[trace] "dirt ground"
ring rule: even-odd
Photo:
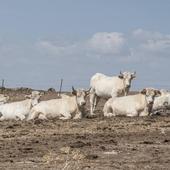
[[[75,120],[63,121],[55,119],[56,120],[37,120],[29,122],[23,121],[6,121],[0,122],[0,169],[25,169],[46,169],[69,170],[110,170],[114,169],[127,170],[143,170],[147,169],[160,170],[166,170],[170,169],[170,116],[166,115],[163,116],[141,117],[130,118],[126,117],[115,117],[107,119],[102,117],[101,110],[105,101],[101,100],[97,109],[98,116],[95,118],[85,118],[81,120]],[[11,95],[12,100],[19,100],[23,97],[23,90],[19,91],[10,91],[3,92]],[[56,97],[57,95],[53,92],[49,92],[41,99],[43,100]],[[29,93],[29,90],[25,92],[24,93],[25,94]]]

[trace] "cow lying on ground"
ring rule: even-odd
[[[144,88],[139,94],[127,96],[119,97],[115,98],[111,98],[105,103],[103,111],[105,116],[109,117],[118,115],[131,116],[146,116],[150,115],[155,97],[160,95],[161,94],[160,91],[152,88]]]
[[[111,77],[105,75],[100,73],[97,73],[93,76],[92,77],[90,83],[91,90],[90,91],[90,115],[94,115],[94,111],[100,97],[104,97],[107,98],[120,96],[125,95],[125,97],[128,93],[131,86],[131,82],[136,76],[136,72],[132,73],[128,72],[125,72],[121,73],[120,71],[120,75]]]
[[[59,119],[71,119],[75,114],[74,119],[78,119],[82,118],[82,111],[81,111],[83,107],[86,103],[85,99],[86,95],[90,92],[88,91],[90,90],[86,91],[82,89],[76,90],[72,87],[72,92],[73,96],[61,95],[61,98],[57,99],[53,99],[45,101],[42,101],[31,109],[30,113],[27,120],[31,120],[37,118],[41,119],[45,119],[59,117]]]
[[[165,90],[160,90],[161,92],[161,96],[155,98],[153,106],[153,114],[156,114],[162,112],[160,111],[164,112],[165,112],[165,111],[169,106],[170,108],[170,92],[169,92]]]
[[[25,118],[29,113],[32,107],[37,104],[41,95],[40,92],[36,91],[33,91],[31,95],[26,95],[25,97],[29,99],[24,99],[26,100],[16,102],[8,103],[0,105],[0,121],[10,119],[21,120],[25,119]]]
[[[2,94],[0,94],[0,105],[5,103],[9,100],[9,96]]]

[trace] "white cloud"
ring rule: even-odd
[[[93,35],[85,40],[77,42],[69,42],[68,40],[64,41],[54,40],[43,40],[36,43],[36,45],[40,50],[44,50],[50,54],[51,55],[60,56],[68,56],[70,57],[74,55],[81,55],[94,57],[98,56],[102,56],[104,57],[108,55],[113,55],[121,53],[126,40],[125,39],[123,34],[122,33],[112,32],[111,33],[105,32],[100,32]]]
[[[163,34],[159,32],[155,32],[147,31],[142,29],[138,29],[134,31],[133,30],[133,35],[135,40],[139,40],[138,45],[144,49],[153,51],[157,51],[164,50],[168,48],[170,48],[170,35],[168,34]]]
[[[165,39],[151,40],[146,40],[148,41],[140,46],[147,50],[158,52],[159,51],[170,50],[170,38],[167,39],[166,37]]]
[[[153,40],[161,39],[165,36],[159,32],[149,31],[141,29],[137,29],[133,31],[132,34],[135,39],[140,41]]]
[[[71,54],[77,46],[77,44],[73,44],[63,43],[57,41],[43,40],[38,42],[37,41],[36,45],[38,48],[46,50],[47,52],[51,54],[58,55]]]
[[[107,54],[116,54],[120,52],[122,48],[125,43],[125,39],[122,33],[114,32],[109,33],[107,32],[101,32],[94,34],[88,41],[89,47],[93,49],[98,53]]]
[[[131,32],[133,33],[124,35],[123,33],[113,32],[98,32],[88,38],[84,40],[75,42],[67,40],[61,40],[57,39],[53,40],[44,40],[40,41],[36,44],[40,50],[42,54],[46,53],[48,56],[59,57],[64,57],[65,59],[69,58],[71,59],[76,58],[80,60],[84,60],[83,58],[87,57],[93,59],[97,59],[102,58],[115,59],[113,60],[125,63],[134,63],[150,61],[156,58],[165,58],[169,57],[170,53],[170,35],[163,34],[159,32],[149,31],[141,29],[137,29]]]

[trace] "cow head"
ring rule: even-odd
[[[152,88],[146,88],[142,90],[141,93],[142,94],[146,96],[146,101],[148,105],[153,105],[155,97],[157,97],[161,95],[161,92],[159,90]]]
[[[29,95],[24,96],[29,99],[32,99],[32,106],[36,105],[37,104],[38,104],[40,98],[43,94],[43,92],[35,91],[31,91],[33,92]]]
[[[136,72],[130,73],[132,72],[123,72],[123,74],[120,70],[120,75],[118,77],[124,81],[124,83],[125,89],[129,89],[131,87],[131,83],[132,79],[134,79],[136,76]]]
[[[89,94],[90,90],[90,89],[86,91],[87,90],[81,89],[75,90],[73,86],[72,88],[72,94],[76,96],[77,103],[80,107],[85,105],[86,104],[85,97]]]

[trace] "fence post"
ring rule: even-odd
[[[1,86],[1,91],[2,93],[5,88],[5,81],[6,80],[2,79]]]
[[[4,88],[5,87],[4,84],[4,79],[2,79],[2,86],[0,87]]]
[[[59,96],[60,98],[62,88],[63,80],[64,79],[61,79],[59,92]]]

